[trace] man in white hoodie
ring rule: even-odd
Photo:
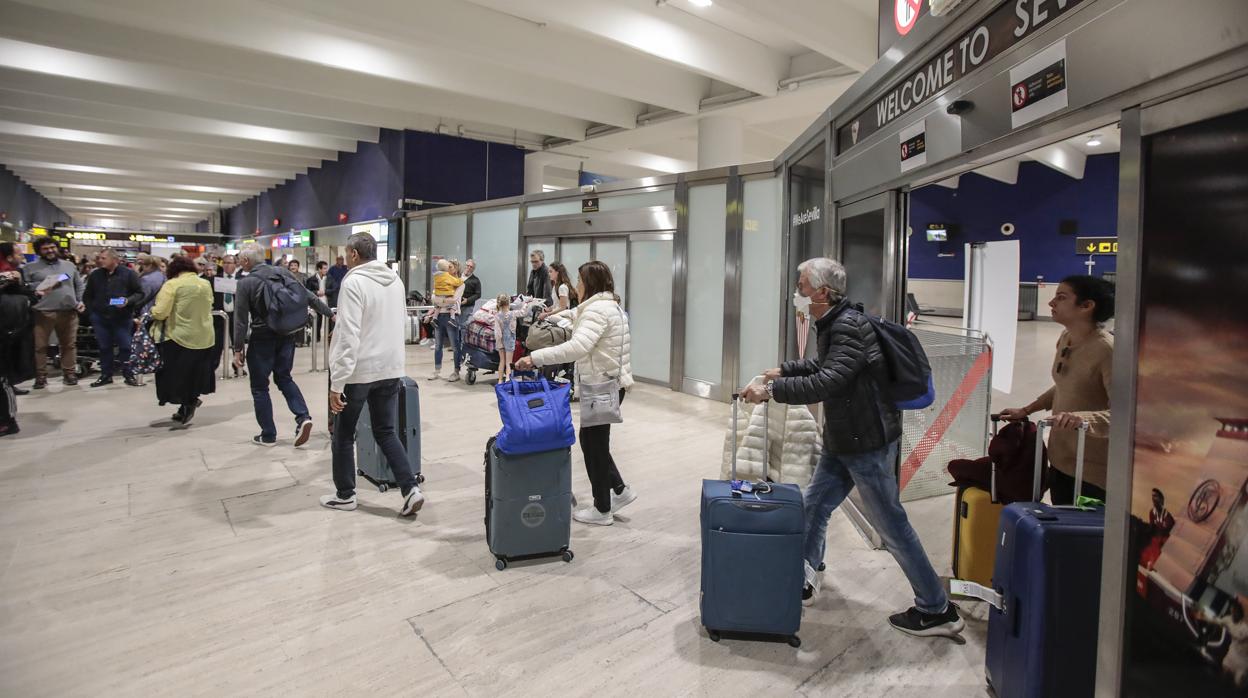
[[[401,488],[403,499],[400,516],[414,515],[424,503],[424,497],[409,466],[406,452],[396,433],[394,421],[399,407],[401,387],[400,379],[405,375],[405,353],[404,332],[407,321],[405,291],[399,277],[376,257],[378,244],[369,233],[357,233],[348,238],[346,259],[349,270],[343,280],[339,294],[335,327],[329,355],[330,377],[329,405],[335,420],[332,443],[332,465],[336,494],[321,496],[320,503],[330,509],[353,510],[357,507],[355,492],[356,470],[354,451],[356,428],[363,405],[369,405],[372,432]]]

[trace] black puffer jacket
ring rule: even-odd
[[[786,362],[781,368],[783,377],[774,381],[773,394],[775,401],[786,404],[810,404],[822,402],[824,407],[824,450],[837,454],[855,454],[879,450],[901,436],[900,415],[894,406],[883,399],[879,386],[886,376],[878,339],[866,316],[843,300],[816,322],[818,359]]]

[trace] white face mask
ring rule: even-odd
[[[795,290],[793,302],[797,312],[808,315],[810,314],[811,299],[802,295],[797,291]]]

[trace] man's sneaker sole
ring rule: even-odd
[[[890,625],[894,628],[904,633],[920,637],[954,637],[959,635],[965,628],[965,623],[963,619],[959,617],[954,623],[942,623],[923,629],[910,629],[893,623],[890,618]]]
[[[310,437],[312,432],[313,426],[312,420],[309,419],[301,423],[297,429],[296,436],[293,447],[298,448],[306,444]]]
[[[331,500],[329,501],[321,501],[321,505],[325,508],[334,510],[345,511],[353,511],[357,509],[357,502],[353,500],[348,502],[337,503],[342,500]]]
[[[425,499],[424,494],[418,491],[413,491],[405,498],[404,505],[400,510],[400,516],[412,516],[419,512],[423,506]]]
[[[277,444],[276,440],[271,442],[267,442],[257,438],[253,438],[252,443],[256,445],[264,447],[269,448],[275,447]]]

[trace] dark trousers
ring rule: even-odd
[[[267,441],[276,438],[276,428],[274,423],[272,402],[270,397],[268,380],[271,373],[274,382],[285,398],[288,407],[299,423],[311,418],[301,391],[291,376],[295,352],[295,340],[293,335],[279,338],[254,338],[247,346],[246,355],[254,408],[257,421],[262,430],[261,437]]]
[[[114,373],[114,350],[119,350],[123,374],[127,376],[132,375],[129,365],[129,360],[134,329],[132,320],[128,316],[118,319],[106,318],[96,313],[91,313],[90,317],[94,334],[100,351],[100,359],[101,377],[111,377]]]
[[[613,492],[617,494],[623,491],[625,484],[610,453],[610,424],[580,428],[578,438],[582,450],[588,476],[590,480],[595,507],[602,513],[610,512],[611,507],[611,496]],[[621,404],[626,392],[621,388],[620,393]]]
[[[1074,504],[1075,497],[1074,493],[1075,483],[1074,478],[1054,468],[1049,468],[1049,490],[1052,503],[1058,506],[1068,506]],[[1104,489],[1084,481],[1081,487],[1081,494],[1084,496],[1106,501],[1106,493]]]
[[[16,425],[17,406],[16,395],[10,382],[6,375],[0,375],[0,426]]]
[[[409,466],[407,454],[396,432],[397,411],[400,407],[400,379],[396,378],[361,384],[347,384],[343,391],[344,409],[333,417],[332,456],[333,477],[338,497],[344,499],[354,495],[357,471],[354,454],[357,424],[364,405],[368,405],[373,436],[384,455],[405,497],[417,482]]]

